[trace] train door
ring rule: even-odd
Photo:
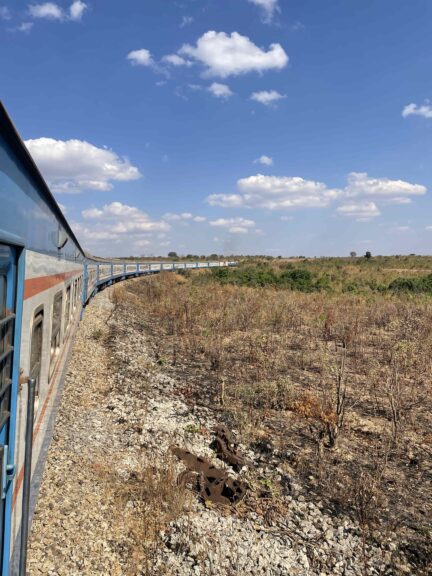
[[[0,498],[0,542],[1,566],[8,562],[8,546],[9,542],[8,533],[10,520],[6,511],[6,501],[10,502],[10,493],[12,488],[13,466],[9,463],[12,452],[13,434],[11,422],[11,401],[13,385],[12,386],[15,323],[16,309],[17,271],[16,260],[17,256],[15,248],[0,243]]]

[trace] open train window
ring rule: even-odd
[[[35,412],[37,410],[40,392],[40,381],[42,360],[43,338],[43,328],[44,314],[43,307],[40,307],[35,311],[32,330],[30,354],[30,364],[29,377],[36,380]]]
[[[55,359],[58,355],[60,351],[61,337],[61,324],[62,312],[63,294],[60,290],[54,297],[53,305],[52,322],[51,342],[50,357],[50,378],[51,378],[53,371],[55,363]]]

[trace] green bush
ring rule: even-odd
[[[422,277],[398,278],[392,281],[389,285],[389,290],[397,292],[403,292],[426,293],[432,293],[432,274]]]

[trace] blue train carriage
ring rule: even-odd
[[[79,320],[84,278],[84,253],[7,114],[4,107],[0,102],[0,496],[0,537],[1,575],[18,574],[22,513],[28,378],[35,379],[35,401],[34,406],[32,476],[33,507],[49,442],[54,413],[72,336]]]

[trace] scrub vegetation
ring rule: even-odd
[[[212,277],[200,275],[198,282],[211,282],[215,279],[222,284],[232,284],[240,286],[264,287],[269,286],[307,292],[322,292],[333,293],[348,292],[364,294],[374,292],[387,293],[385,292],[427,293],[432,294],[432,258],[411,256],[399,257],[370,257],[310,259],[305,258],[291,259],[249,258],[240,259],[238,268],[212,268]],[[191,276],[192,281],[197,281]]]
[[[151,340],[157,360],[175,377],[184,379],[184,393],[192,402],[217,408],[221,420],[238,430],[244,444],[275,462],[275,475],[265,479],[270,488],[265,498],[277,509],[277,494],[286,489],[283,482],[302,483],[310,500],[322,503],[335,514],[349,513],[361,526],[365,541],[385,542],[388,537],[397,542],[394,573],[399,573],[397,555],[402,554],[414,574],[427,574],[432,569],[431,558],[432,399],[431,394],[432,370],[432,257],[364,258],[341,259],[244,260],[237,269],[207,270],[183,274],[165,274],[127,284],[121,294],[135,310]]]

